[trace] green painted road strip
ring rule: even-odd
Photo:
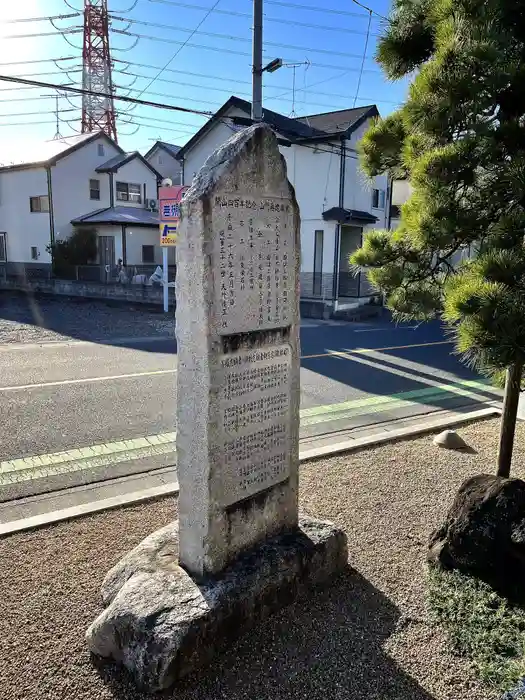
[[[301,410],[301,427],[317,423],[343,419],[383,411],[387,411],[408,406],[417,403],[425,403],[426,399],[433,403],[437,400],[444,401],[451,398],[455,395],[478,400],[482,402],[490,400],[487,396],[476,392],[486,392],[491,389],[490,384],[474,380],[466,380],[455,383],[431,386],[390,395],[380,396],[376,395],[340,403],[313,407]],[[494,392],[493,399],[497,400],[497,394]]]
[[[147,437],[90,446],[76,449],[43,455],[23,458],[0,462],[0,487],[33,479],[62,475],[78,471],[103,467],[109,467],[114,464],[166,454],[174,452],[176,433],[172,432]]]
[[[28,480],[63,475],[79,471],[104,467],[110,467],[114,464],[166,454],[176,451],[176,432],[160,434],[109,443],[100,444],[47,454],[9,460],[0,462],[0,487],[18,483]],[[487,394],[491,388],[489,384],[474,380],[466,380],[458,382],[427,387],[385,396],[372,396],[334,404],[311,407],[301,410],[301,427],[332,421],[348,420],[359,416],[387,412],[416,404],[439,403],[456,396],[460,396],[484,403],[492,399]],[[497,399],[497,392],[491,392],[493,399]]]

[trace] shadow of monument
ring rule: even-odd
[[[211,666],[188,677],[168,691],[154,695],[133,690],[133,682],[127,673],[106,662],[97,663],[98,672],[117,700],[156,698],[184,700],[295,700],[302,697],[311,700],[434,700],[434,696],[426,692],[391,659],[382,647],[395,629],[400,611],[388,598],[356,571],[348,569],[329,586],[312,594],[274,616],[249,633],[230,649],[218,655]]]

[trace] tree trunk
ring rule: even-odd
[[[500,437],[498,459],[498,467],[497,476],[509,477],[510,473],[519,398],[520,393],[522,369],[523,365],[520,363],[515,363],[508,368],[506,372],[505,390],[503,404],[500,427]]]

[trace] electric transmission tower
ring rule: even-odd
[[[92,92],[104,93],[109,95],[113,95],[112,70],[112,65],[109,42],[109,24],[107,0],[84,0],[83,68],[83,89]],[[90,133],[98,131],[102,131],[117,142],[116,120],[113,97],[101,97],[91,94],[84,93],[82,100],[82,133]]]

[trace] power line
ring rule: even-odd
[[[34,116],[44,114],[55,114],[56,109],[52,111],[46,111],[28,112],[16,113],[0,114],[0,118],[10,117],[29,116]],[[61,109],[60,112],[70,112],[77,111],[76,109]]]
[[[375,15],[383,20],[388,21],[388,18],[367,6],[363,4],[357,0],[352,0],[353,3],[360,7],[361,7],[371,14],[369,15],[375,14]]]
[[[212,112],[202,111],[168,104],[158,103],[146,100],[118,95],[110,95],[106,93],[67,86],[15,77],[10,76],[0,75],[0,81],[4,81],[19,84],[29,85],[49,89],[55,89],[64,92],[69,92],[80,95],[87,94],[100,97],[111,97],[116,100],[153,107],[207,116],[213,116]]]
[[[81,16],[83,14],[80,12],[75,12],[77,13],[64,14],[52,16],[45,16],[29,18],[20,18],[0,20],[0,24],[9,24],[16,23],[33,22],[68,19],[69,19]]]
[[[70,57],[66,57],[43,59],[35,59],[31,60],[19,61],[4,62],[0,63],[0,67],[6,66],[28,64],[54,62],[73,60],[78,60],[78,56],[72,56]]]
[[[225,78],[211,74],[204,74],[170,68],[164,72],[167,72],[195,77],[211,79],[215,81],[237,84],[251,85],[251,81],[234,78]],[[158,70],[159,67],[157,66],[118,59],[114,59],[114,63],[123,63],[129,66]],[[330,97],[340,97],[343,99],[353,99],[354,96],[346,96],[339,93],[331,93],[321,92],[316,90],[314,94]],[[271,85],[264,85],[265,89],[278,89],[289,90],[286,86],[278,84],[278,85],[273,84]],[[297,88],[295,92],[314,92],[307,88]],[[376,100],[386,103],[397,105],[398,101],[380,100]],[[363,100],[375,101],[374,98],[362,97]],[[117,72],[128,74],[125,69],[123,70],[117,69]],[[197,86],[206,89],[211,89],[206,86]],[[175,81],[178,85],[182,83]],[[129,73],[131,75],[136,75],[133,73]],[[319,103],[311,103],[314,104],[321,104]]]
[[[190,36],[187,41],[195,34],[212,38],[217,38],[232,41],[246,43],[251,43],[251,39],[245,36],[231,35],[221,33],[209,32],[203,32],[182,27],[139,20],[130,20],[127,18],[113,16],[113,19],[124,22],[132,22],[132,24],[184,32],[190,32]],[[325,54],[338,56],[346,58],[356,58],[361,59],[361,54],[356,54],[304,46],[264,41],[264,46]],[[167,67],[177,54],[175,54],[166,65]],[[186,41],[181,48],[187,44]]]
[[[232,93],[238,96],[251,98],[251,92],[234,89],[231,86],[219,87],[197,84],[163,78],[158,78],[158,81],[185,87],[199,88],[205,91],[209,91],[226,93],[231,95]],[[341,109],[340,105],[335,105],[306,99],[304,100],[295,100],[295,104],[309,104],[325,108],[334,109]],[[146,79],[151,77],[119,70],[115,72],[121,75],[127,75]],[[340,100],[355,100],[355,95],[349,96],[330,94],[330,96],[338,98]],[[148,94],[159,96],[170,96],[160,93],[153,93],[148,90],[142,90],[139,95]],[[285,101],[293,102],[293,98],[283,97]],[[139,89],[126,88],[133,92],[139,92]],[[198,98],[194,101],[201,101]],[[193,98],[183,98],[191,100]],[[392,102],[392,104],[397,104],[397,102]],[[213,105],[219,103],[209,103]],[[236,81],[243,82],[247,83],[247,81]],[[266,99],[272,99],[270,96]]]
[[[359,94],[363,72],[365,60],[366,60],[366,54],[368,46],[370,26],[371,26],[372,11],[370,11],[369,15],[368,28],[364,48],[360,72],[358,77],[358,81],[357,85],[355,99],[354,97],[353,107],[355,107]]]
[[[37,34],[28,34],[8,35],[4,35],[0,38],[3,40],[13,39],[30,38],[64,35],[65,34],[77,34],[83,31],[81,28],[72,28],[58,31],[48,32],[41,32]]]
[[[181,122],[170,120],[156,118],[147,116],[138,115],[130,118],[133,119],[138,119],[162,123],[175,125],[180,126],[188,126],[194,129],[200,129],[201,126],[194,124],[185,122]],[[122,115],[118,114],[119,117],[122,117]]]
[[[366,35],[365,31],[361,30],[335,26],[314,24],[279,18],[275,17],[271,17],[265,14],[264,17],[264,22],[272,22],[281,24],[292,25],[320,30]],[[170,5],[184,8],[205,11],[207,8],[201,5],[197,5],[176,1],[178,0],[149,0],[149,2]],[[252,20],[252,14],[241,12],[231,10],[215,9],[213,13],[241,17]],[[359,14],[359,18],[367,16]],[[376,33],[371,35],[378,36]]]
[[[191,44],[188,42],[181,42],[171,39],[164,38],[120,30],[112,27],[110,31],[114,33],[146,39],[163,43],[183,44],[192,48],[202,49],[222,53],[250,57],[250,53],[238,51],[221,47],[216,47],[207,45]],[[316,62],[310,62],[310,66],[351,72],[359,72],[359,68],[320,63]],[[379,69],[364,69],[363,72],[372,73],[380,73]],[[283,57],[283,61],[290,62],[295,60],[290,57]]]
[[[40,120],[36,121],[27,122],[5,123],[0,123],[0,127],[17,127],[24,126],[35,125],[56,124],[55,120],[47,121],[43,121]]]
[[[265,0],[265,4],[267,4],[303,10],[320,12],[324,13],[355,17],[362,18],[367,16],[363,13],[359,13],[345,10],[300,4],[291,2],[287,2],[280,0]],[[373,13],[382,18],[382,16],[375,12]],[[365,7],[358,2],[359,6]]]
[[[43,72],[31,73],[15,74],[10,77],[39,77],[55,75],[63,75],[62,71],[53,71],[49,72]],[[82,72],[82,68],[73,68],[68,72],[77,73]]]
[[[218,5],[221,0],[216,0],[213,6],[209,9],[193,31],[189,35],[186,41],[182,43],[182,44],[168,61],[159,71],[157,74],[140,94],[140,96],[155,82],[164,71],[178,55],[182,50],[188,43],[191,38],[195,35],[204,22]]]

